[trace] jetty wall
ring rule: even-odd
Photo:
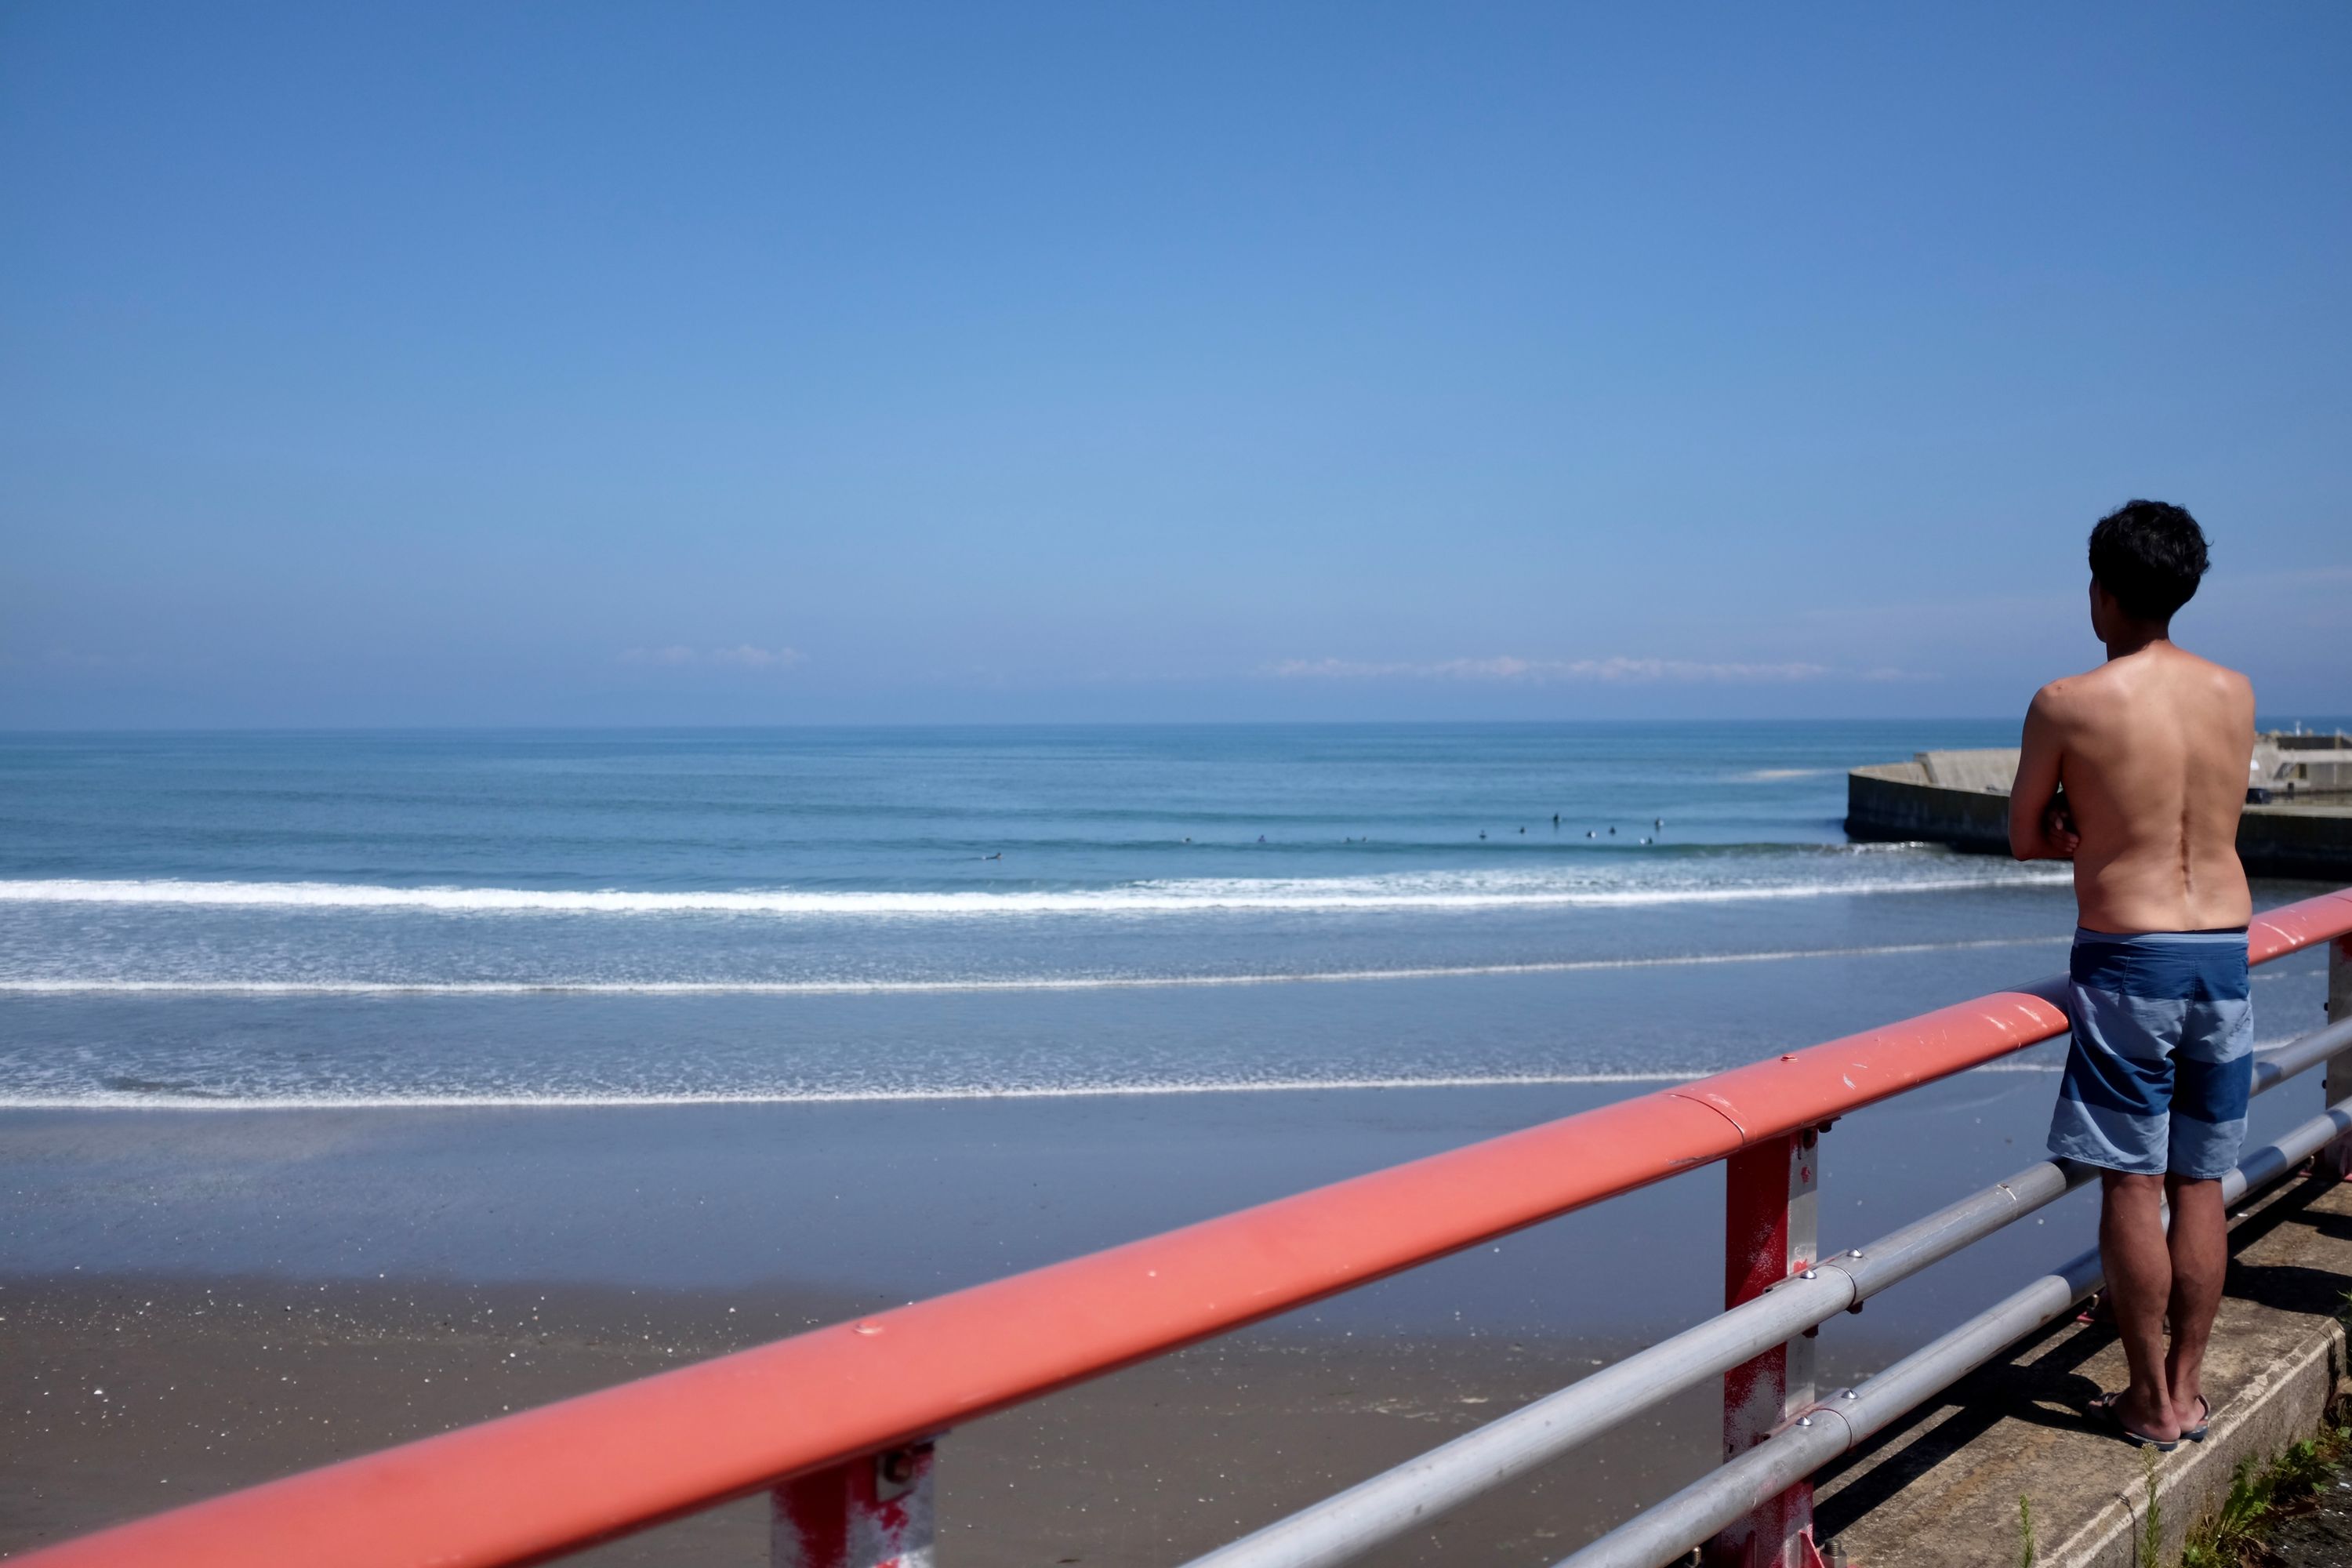
[[[1849,772],[1846,832],[1851,840],[1868,842],[1911,841],[1942,844],[1962,852],[2008,855],[2007,813],[2018,753],[2008,751],[1922,752],[1907,762],[1865,765]],[[2337,880],[2352,876],[2352,796],[2336,794],[2330,797],[2246,805],[2241,820],[2237,848],[2247,871],[2255,876]]]
[[[1845,831],[1850,838],[1868,842],[1925,841],[1978,853],[2009,854],[2007,818],[2009,799],[2006,783],[1999,792],[1943,786],[1928,783],[1926,766],[1916,762],[1864,766],[1850,772]]]

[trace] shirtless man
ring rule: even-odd
[[[2071,964],[2072,1044],[2049,1138],[2053,1156],[2102,1167],[2100,1244],[2109,1292],[2130,1372],[2129,1388],[2097,1401],[2094,1412],[2128,1440],[2169,1451],[2182,1437],[2201,1442],[2210,1413],[2199,1380],[2228,1260],[2220,1179],[2236,1164],[2252,1074],[2246,936],[2252,897],[2234,847],[2253,742],[2254,700],[2247,678],[2180,649],[2168,637],[2171,616],[2190,598],[2207,565],[2206,542],[2195,520],[2179,507],[2137,500],[2100,521],[2089,537],[2091,626],[2108,651],[2103,667],[2046,685],[2030,705],[2011,804],[2009,837],[2019,859],[2072,859],[2079,917]],[[2168,1239],[2158,1206],[2168,1194],[2173,1217]]]

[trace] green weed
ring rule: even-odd
[[[2325,1481],[2352,1453],[2352,1426],[2339,1425],[2344,1414],[2340,1413],[2314,1437],[2298,1442],[2263,1466],[2250,1457],[2236,1467],[2229,1493],[2216,1510],[2191,1527],[2181,1561],[2181,1568],[2247,1568],[2265,1561],[2264,1540],[2272,1525]]]
[[[2021,1568],[2034,1568],[2036,1561],[2036,1542],[2029,1497],[2021,1494],[2019,1505],[2021,1546]]]
[[[2192,1530],[2182,1557],[2182,1568],[2232,1568],[2257,1560],[2267,1526],[2275,1514],[2280,1473],[2273,1468],[2258,1471],[2251,1455],[2237,1465],[2230,1491],[2217,1510]]]

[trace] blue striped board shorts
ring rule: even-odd
[[[2051,1155],[2124,1173],[2217,1180],[2235,1166],[2242,1141],[2252,1076],[2252,1025],[2246,930],[2115,934],[2077,928],[2070,963],[2072,1042],[2048,1140]]]

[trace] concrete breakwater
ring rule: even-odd
[[[2249,779],[2250,802],[2242,818],[2237,848],[2250,875],[2337,880],[2352,875],[2352,735],[2267,734],[2259,738]],[[2014,748],[1917,752],[1911,761],[1865,765],[1849,773],[1847,836],[1857,841],[1922,841],[1972,853],[2008,854],[2007,811],[2019,755]]]

